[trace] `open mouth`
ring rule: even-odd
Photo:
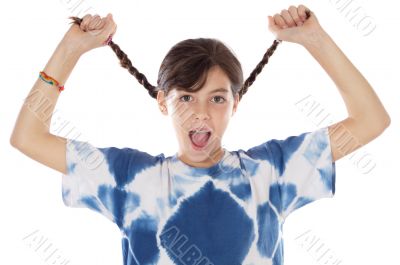
[[[189,138],[190,138],[192,143],[196,150],[197,149],[201,149],[205,147],[209,141],[211,135],[211,131],[203,131],[191,130],[189,133]]]

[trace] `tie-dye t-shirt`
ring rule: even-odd
[[[224,157],[209,168],[196,168],[186,164],[177,158],[177,153],[167,157],[162,153],[155,156],[133,148],[95,147],[86,142],[68,139],[66,158],[68,173],[62,177],[62,196],[64,204],[71,207],[85,207],[98,212],[116,224],[121,231],[123,265],[148,265],[152,264],[165,265],[259,265],[266,264],[283,265],[283,246],[282,227],[286,217],[295,210],[320,198],[334,197],[335,189],[335,164],[332,158],[330,141],[327,126],[311,132],[307,132],[281,140],[272,139],[246,150],[229,151],[224,148]]]

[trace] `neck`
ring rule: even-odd
[[[181,154],[178,156],[181,161],[193,167],[204,168],[210,167],[214,165],[220,161],[223,157],[224,153],[224,150],[221,148],[223,147],[219,147],[217,151],[214,151],[211,155],[206,158],[208,159],[198,162],[196,162],[189,160],[186,156]]]

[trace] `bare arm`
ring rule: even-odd
[[[50,121],[60,93],[56,87],[45,82],[38,78],[31,89],[22,106],[17,119],[10,140],[10,144],[31,158],[62,173],[66,172],[65,156],[66,146],[66,139],[49,133]],[[43,71],[54,78],[64,85],[81,55],[73,51],[61,41],[46,65]]]
[[[268,16],[269,22],[269,30],[279,39],[300,44],[308,50],[330,77],[337,87],[343,99],[347,109],[348,114],[347,118],[328,127],[330,137],[333,160],[335,161],[348,154],[371,141],[381,134],[390,124],[390,117],[371,86],[319,24],[315,14],[304,5],[300,5],[297,7],[292,5],[287,10],[285,9],[273,16]]]
[[[371,141],[381,134],[390,124],[390,117],[378,97],[369,83],[345,55],[325,31],[321,30],[314,34],[314,40],[305,42],[304,46],[323,68],[333,81],[337,87],[347,108],[348,116],[349,117],[328,127],[332,146],[332,154],[335,161],[348,154]]]
[[[67,174],[66,161],[66,145],[67,139],[51,134],[49,128],[54,109],[60,94],[57,87],[47,83],[39,78],[38,78],[31,89],[22,106],[15,124],[10,140],[11,145],[26,155],[35,160],[64,174]],[[84,16],[81,25],[72,25],[59,44],[43,70],[47,74],[55,79],[62,85],[64,85],[81,55],[90,50],[96,48],[101,47],[110,34],[115,34],[116,26],[111,15],[101,19],[99,15],[93,16],[89,15]]]

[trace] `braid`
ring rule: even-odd
[[[117,56],[120,61],[120,65],[128,70],[128,72],[134,76],[138,81],[141,84],[148,90],[149,95],[153,98],[157,99],[157,92],[156,87],[150,84],[145,76],[136,69],[132,64],[130,60],[127,55],[123,52],[117,44],[110,40],[109,45]],[[272,45],[268,49],[264,55],[262,59],[257,65],[255,69],[254,69],[241,87],[238,92],[240,100],[244,94],[248,91],[248,88],[252,85],[255,80],[257,75],[261,72],[263,68],[269,61],[269,57],[273,54],[281,40],[275,39]],[[83,19],[72,15],[70,18],[74,24],[80,25]],[[306,11],[306,19],[310,18],[311,12],[308,8]]]
[[[252,84],[255,80],[257,75],[260,73],[264,66],[268,63],[269,57],[273,54],[276,49],[278,45],[278,44],[282,42],[281,40],[275,39],[272,45],[268,49],[264,55],[261,61],[257,64],[256,68],[252,71],[249,77],[248,77],[239,91],[239,100],[241,99],[244,94],[248,91],[248,89]],[[308,8],[305,12],[306,12],[306,19],[310,18],[311,12]]]
[[[119,59],[120,61],[120,65],[125,68],[129,70],[127,71],[134,76],[135,76],[139,83],[143,85],[148,91],[149,95],[154,98],[156,98],[157,94],[156,87],[150,84],[144,74],[140,73],[132,64],[130,60],[125,53],[121,50],[119,46],[112,41],[109,44]]]
[[[266,52],[263,57],[263,58],[252,72],[248,78],[247,78],[239,92],[239,100],[241,99],[244,94],[248,91],[249,86],[251,86],[254,81],[255,81],[256,77],[261,71],[267,62],[268,63],[269,58],[274,52],[278,45],[281,41],[277,40],[274,40],[273,44],[271,46]]]
[[[150,96],[154,98],[157,98],[157,94],[156,87],[150,84],[145,76],[136,69],[132,64],[130,60],[126,54],[122,51],[118,45],[111,40],[109,44],[109,45],[115,53],[120,61],[120,64],[122,67],[127,69],[129,73],[133,75],[138,81],[141,84],[147,89]],[[74,21],[70,22],[78,25],[82,22],[82,19],[74,16],[69,18],[73,20]]]

